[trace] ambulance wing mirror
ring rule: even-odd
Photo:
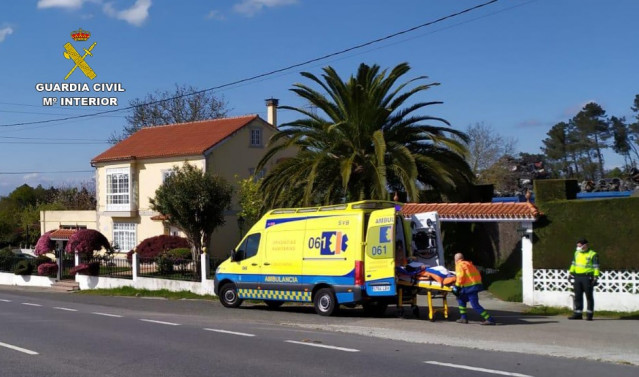
[[[237,257],[237,254],[235,250],[233,249],[231,249],[231,261],[236,261]]]

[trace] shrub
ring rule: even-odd
[[[57,276],[58,268],[57,264],[55,263],[47,262],[49,263],[43,263],[41,264],[37,267],[38,275],[42,276],[46,276],[53,277]]]
[[[100,266],[100,262],[92,262],[88,263],[83,263],[78,265],[74,267],[70,270],[70,275],[75,276],[76,274],[92,276],[99,276]]]
[[[34,268],[33,264],[26,260],[20,260],[16,265],[14,269],[15,276],[16,275],[31,275],[34,269]]]
[[[191,249],[187,248],[177,248],[166,251],[164,254],[169,257],[175,260],[192,260],[192,254]]]
[[[189,246],[188,240],[182,237],[167,235],[161,235],[157,236],[151,237],[144,240],[138,244],[135,250],[140,258],[155,258],[165,251],[178,248],[188,248]],[[127,259],[131,262],[131,255],[127,254]]]
[[[50,235],[53,231],[53,230],[45,233],[39,238],[35,247],[34,253],[39,256],[47,253],[55,249],[55,241],[51,240]]]
[[[157,270],[160,274],[164,275],[173,273],[174,269],[174,260],[166,254],[161,254],[157,259]]]
[[[15,255],[14,254],[11,250],[10,248],[2,248],[4,249],[0,249],[0,271],[10,271],[15,259]]]
[[[40,255],[34,259],[33,262],[34,266],[37,268],[41,265],[47,263],[51,263],[53,262],[50,258],[45,255]]]
[[[93,252],[101,250],[103,248],[107,250],[111,250],[111,245],[103,234],[95,230],[89,229],[80,229],[70,237],[65,250],[68,253],[72,253],[77,252],[85,255],[92,256]]]

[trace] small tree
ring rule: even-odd
[[[246,228],[249,228],[258,221],[262,214],[264,206],[264,197],[260,188],[262,179],[256,179],[252,176],[247,178],[238,180],[239,192],[239,204],[241,209],[238,215],[244,219]],[[236,179],[240,178],[236,174]]]
[[[155,198],[150,199],[151,208],[167,216],[169,222],[183,231],[189,241],[194,261],[198,261],[203,247],[209,244],[211,233],[218,227],[225,223],[224,211],[230,208],[233,188],[223,178],[204,172],[200,169],[187,163],[180,168],[174,168],[174,174],[168,177],[165,181],[155,192]]]
[[[81,229],[71,235],[66,246],[65,251],[68,253],[72,253],[77,252],[82,255],[87,256],[92,256],[94,251],[98,251],[104,248],[108,252],[112,252],[113,250],[109,242],[105,236],[98,231],[90,229]]]

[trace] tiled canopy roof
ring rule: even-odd
[[[401,211],[405,216],[424,212],[437,211],[441,221],[474,222],[522,221],[535,221],[540,217],[541,213],[536,206],[528,202],[522,203],[408,203],[404,205]]]
[[[54,231],[49,235],[50,239],[55,240],[67,240],[78,230],[74,229],[58,229]]]
[[[94,158],[91,163],[136,159],[199,155],[228,137],[232,134],[259,117],[255,115],[234,117],[162,126],[144,128],[125,139]]]

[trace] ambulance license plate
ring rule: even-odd
[[[378,286],[373,286],[371,287],[373,292],[386,292],[390,291],[390,285],[380,285]]]

